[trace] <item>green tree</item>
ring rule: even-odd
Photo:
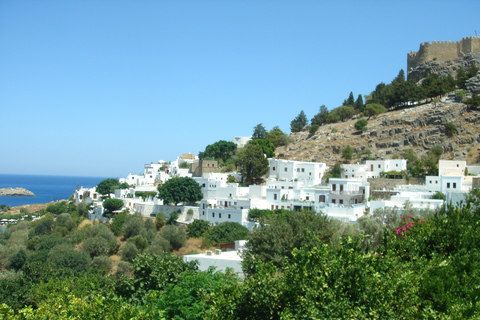
[[[313,125],[318,124],[316,125],[322,126],[328,123],[329,123],[329,112],[326,106],[325,105],[321,105],[320,108],[319,113],[314,116],[311,121],[312,126]]]
[[[96,190],[99,194],[104,195],[109,195],[109,194],[114,192],[115,188],[116,190],[120,184],[118,179],[110,178],[108,178],[103,180],[96,186]]]
[[[220,245],[220,244],[233,242],[237,240],[244,240],[248,238],[251,232],[245,227],[235,222],[223,222],[209,228],[207,232],[205,233],[204,244],[209,245]]]
[[[446,195],[443,193],[439,191],[436,192],[436,193],[432,195],[431,199],[437,199],[445,201],[446,199]]]
[[[256,262],[269,262],[278,267],[281,267],[284,260],[292,257],[292,249],[315,243],[319,240],[324,243],[329,243],[333,234],[329,228],[330,220],[327,216],[309,211],[303,211],[299,212],[293,211],[285,214],[275,215],[261,221],[261,228],[254,229],[246,244],[248,250],[243,251],[242,255],[244,259],[243,264],[243,268],[246,273],[250,275],[256,272]]]
[[[480,106],[480,97],[479,95],[473,94],[471,98],[463,100],[463,103],[467,105],[472,109],[478,109]]]
[[[111,230],[115,236],[119,236],[121,233],[123,225],[125,222],[127,215],[128,214],[124,211],[119,213],[114,216],[113,221],[111,225]]]
[[[357,121],[354,126],[355,126],[356,129],[360,131],[366,131],[367,129],[368,121],[364,119],[361,119]]]
[[[258,145],[262,148],[262,152],[266,155],[267,158],[271,158],[275,156],[275,145],[268,139],[254,139],[256,140],[251,140],[246,144],[249,145]]]
[[[292,134],[293,133],[302,131],[304,127],[305,127],[307,123],[307,119],[306,115],[302,109],[301,111],[297,117],[291,121],[290,126]]]
[[[237,155],[236,164],[240,167],[240,171],[242,175],[242,179],[244,179],[246,184],[254,184],[261,181],[263,176],[268,172],[268,168],[269,164],[268,159],[264,155],[263,150],[261,146],[257,144],[247,143],[247,145],[239,151]]]
[[[174,203],[176,205],[181,202],[186,203],[192,203],[201,200],[203,196],[200,185],[196,181],[191,178],[187,177],[173,177],[165,182],[165,183],[157,188],[159,192],[158,197],[163,200],[166,204],[170,203]]]
[[[319,129],[319,125],[317,124],[312,124],[309,129],[309,136],[313,136],[318,130]]]
[[[354,107],[358,112],[363,112],[365,108],[365,106],[362,95],[359,94],[355,102]]]
[[[108,212],[112,212],[121,209],[124,205],[123,201],[120,199],[107,199],[103,201],[103,206]]]
[[[184,246],[187,240],[187,234],[184,228],[178,226],[172,225],[167,225],[160,231],[159,236],[160,236],[169,241],[170,245],[173,250],[177,250]]]
[[[458,134],[458,131],[456,127],[452,122],[449,122],[445,124],[445,133],[448,137],[452,137],[454,134]]]
[[[275,148],[279,146],[282,146],[288,144],[289,137],[277,126],[275,126],[268,132],[267,133],[267,139],[272,143]]]
[[[353,159],[354,152],[353,148],[350,147],[350,145],[347,145],[346,147],[342,149],[341,154],[342,152],[342,158],[347,162]]]
[[[229,159],[233,157],[238,146],[234,143],[223,140],[220,140],[206,147],[204,152],[199,153],[199,160],[209,159],[213,159],[225,162]]]
[[[188,226],[186,231],[189,238],[194,238],[203,237],[206,232],[210,229],[210,224],[208,221],[196,219],[191,223]]]
[[[265,128],[262,123],[260,123],[254,127],[254,131],[252,135],[252,139],[267,139],[267,132]]]
[[[364,111],[365,116],[368,116],[368,121],[372,116],[374,117],[388,110],[382,105],[377,103],[370,103],[372,104],[367,104]]]

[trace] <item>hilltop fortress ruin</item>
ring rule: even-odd
[[[411,70],[417,67],[421,64],[431,60],[438,62],[446,61],[464,57],[468,54],[476,52],[480,52],[480,38],[476,36],[474,37],[468,37],[458,41],[437,41],[420,43],[420,51],[407,53],[407,70]]]

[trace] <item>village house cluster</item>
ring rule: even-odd
[[[369,178],[380,178],[384,172],[405,172],[407,168],[407,161],[403,159],[369,160],[361,164],[343,164],[341,178],[330,178],[328,182],[324,182],[324,175],[328,169],[325,163],[308,162],[277,159],[269,159],[269,169],[263,185],[240,186],[240,184],[227,182],[229,174],[233,176],[240,182],[241,177],[237,172],[221,173],[216,161],[203,161],[193,154],[185,154],[171,162],[162,161],[145,165],[142,174],[131,174],[119,181],[129,183],[130,188],[115,190],[111,197],[123,200],[125,208],[146,217],[152,217],[162,211],[168,218],[173,211],[181,212],[176,222],[187,225],[196,219],[204,220],[214,224],[229,221],[238,223],[250,229],[255,226],[255,222],[248,218],[249,209],[280,209],[295,210],[308,209],[325,214],[333,218],[354,223],[360,217],[379,208],[397,208],[400,213],[407,200],[414,209],[434,209],[443,205],[443,200],[432,199],[432,195],[439,191],[446,195],[448,203],[456,204],[461,202],[470,189],[480,185],[480,166],[467,166],[465,161],[439,160],[439,176],[427,176],[423,185],[399,185],[394,187],[388,200],[376,200],[371,198]],[[152,195],[145,197],[137,196],[138,192],[157,192],[157,186],[174,176],[191,177],[202,187],[203,197],[198,206],[174,205],[164,204],[162,200]],[[104,219],[102,201],[94,188],[80,188],[74,193],[76,203],[83,201],[94,204],[90,214],[91,219]],[[244,141],[238,137],[234,141]]]

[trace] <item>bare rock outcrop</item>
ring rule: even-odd
[[[0,188],[0,196],[19,197],[34,196],[36,195],[32,192],[26,189],[16,187],[18,188]]]

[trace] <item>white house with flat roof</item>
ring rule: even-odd
[[[310,162],[296,161],[280,159],[269,159],[269,166],[268,179],[282,180],[287,181],[297,181],[301,182],[305,185],[321,185],[322,179],[327,167],[325,163]]]
[[[345,178],[359,178],[363,179],[374,178],[380,178],[382,172],[396,171],[399,172],[405,171],[407,168],[407,161],[404,159],[388,159],[384,160],[368,160],[363,164],[342,164],[342,172],[341,176]]]

